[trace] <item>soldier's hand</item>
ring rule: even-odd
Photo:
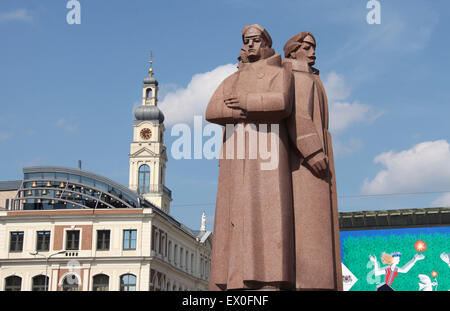
[[[230,96],[224,100],[225,105],[230,108],[233,109],[239,109],[245,111],[245,107],[243,107],[243,105],[237,96]]]
[[[324,177],[327,175],[328,169],[328,159],[326,155],[322,152],[321,152],[307,160],[308,165],[309,165],[315,174],[320,177]]]

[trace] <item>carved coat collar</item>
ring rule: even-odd
[[[294,71],[311,73],[314,74],[319,75],[319,70],[313,67],[310,67],[307,63],[294,59],[286,58],[282,61],[284,62],[292,64],[292,70]]]
[[[276,66],[280,67],[281,65],[281,58],[280,54],[276,54],[274,55],[269,57],[265,59],[261,60],[251,63],[240,63],[239,66],[239,70],[248,70],[250,69],[259,71],[260,70],[264,67],[268,65],[271,66]]]

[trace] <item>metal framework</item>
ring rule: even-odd
[[[450,226],[450,207],[444,207],[440,208],[409,209],[391,210],[368,211],[352,212],[343,212],[339,213],[339,222],[341,231],[349,230],[368,229],[393,228],[412,227],[439,226]]]
[[[44,204],[49,209],[64,209],[68,204],[76,208],[84,209],[89,208],[131,208],[152,207],[136,193],[123,186],[103,177],[84,171],[69,168],[53,167],[37,167],[33,168],[24,168],[25,179],[21,182],[16,197],[13,199],[10,210],[43,209]],[[95,186],[96,182],[102,186]],[[46,178],[50,175],[55,178]]]

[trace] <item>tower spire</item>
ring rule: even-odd
[[[152,49],[150,55],[150,59],[149,64],[150,62],[149,74],[152,78],[153,74],[153,62]]]

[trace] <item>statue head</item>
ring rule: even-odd
[[[238,59],[242,62],[253,62],[270,57],[270,56],[274,55],[274,50],[271,48],[272,44],[272,40],[270,36],[266,30],[262,26],[255,24],[244,26],[242,33],[242,39],[244,44],[241,49]]]
[[[316,42],[314,36],[309,32],[302,32],[297,34],[287,41],[284,47],[285,58],[297,59],[298,60],[307,63],[310,67],[315,64],[316,56],[315,57]]]

